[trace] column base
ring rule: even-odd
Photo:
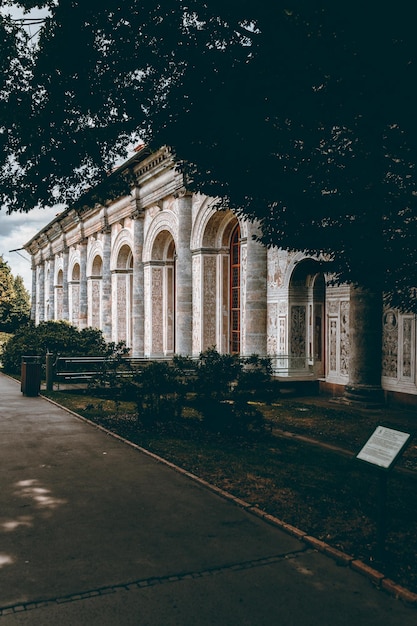
[[[351,405],[366,409],[380,409],[384,404],[384,394],[382,388],[379,386],[365,385],[350,385],[346,385],[343,397],[343,401]]]

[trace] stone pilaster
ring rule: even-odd
[[[34,257],[32,255],[32,263],[31,267],[32,271],[32,275],[31,298],[31,309],[30,318],[36,323],[36,315],[37,293],[37,268],[34,261]]]
[[[111,228],[107,226],[103,231],[103,255],[102,278],[102,330],[105,341],[110,342],[112,339],[112,286],[110,266],[111,254]]]
[[[69,254],[69,250],[66,245],[63,252],[63,273],[62,296],[62,319],[69,321],[69,293],[68,274]]]
[[[84,239],[80,244],[80,280],[79,303],[79,316],[78,325],[80,329],[86,328],[87,326],[88,303],[87,292],[87,278],[86,274],[87,262],[87,239]]]
[[[178,193],[178,237],[176,253],[177,254],[176,265],[176,339],[175,352],[184,355],[191,355],[192,351],[192,256],[190,246],[192,222],[192,194],[185,191]]]
[[[49,299],[48,318],[50,320],[55,320],[55,286],[54,282],[55,274],[55,256],[51,253],[49,264],[49,270],[48,301]]]
[[[246,244],[247,253],[246,262],[246,281],[244,310],[245,312],[244,326],[245,330],[244,335],[244,341],[242,347],[243,353],[246,357],[254,353],[264,357],[267,352],[267,248],[257,241],[252,238],[257,232],[257,227],[252,224],[248,224],[248,238]]]
[[[144,336],[145,332],[144,321],[144,273],[143,254],[144,232],[144,213],[136,209],[132,215],[133,221],[133,282],[132,305],[132,356],[137,357],[144,355]]]
[[[39,289],[38,312],[38,322],[41,322],[45,320],[45,265],[43,260],[39,265]]]
[[[349,339],[350,348],[349,365],[349,382],[345,389],[345,399],[350,402],[357,402],[368,407],[381,404],[383,397],[381,382],[382,354],[382,294],[359,286],[351,286],[350,292]]]

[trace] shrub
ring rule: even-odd
[[[272,365],[269,357],[261,357],[254,354],[242,360],[242,367],[239,373],[236,386],[234,388],[234,396],[240,399],[249,401],[255,396],[267,401],[271,399],[272,391]]]
[[[178,401],[177,391],[177,379],[175,369],[166,362],[151,361],[135,377],[134,381],[136,385],[136,402],[138,415],[138,419],[145,427],[151,427],[163,421],[171,421],[181,415],[181,405]]]
[[[221,354],[214,348],[211,348],[201,353],[197,365],[197,371],[196,390],[199,396],[203,401],[208,400],[214,400],[218,401],[229,398],[233,384],[237,379],[242,367],[238,356],[229,354]]]
[[[32,321],[18,329],[14,335],[3,345],[1,358],[4,370],[12,375],[20,373],[22,356],[31,355],[39,355],[44,360],[46,353],[50,352],[54,354],[71,355],[81,354],[86,355],[100,355],[106,353],[106,344],[100,330],[91,328],[79,330],[65,321],[46,321],[35,325]]]

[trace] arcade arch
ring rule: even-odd
[[[231,211],[217,211],[204,207],[204,220],[197,221],[199,236],[194,238],[197,248],[193,252],[193,293],[197,296],[194,304],[193,353],[197,353],[213,346],[221,353],[240,353],[241,349],[240,333],[241,321],[241,279],[240,262],[241,234],[239,222]]]
[[[114,338],[117,342],[121,341],[125,341],[127,346],[132,346],[132,305],[133,283],[133,256],[131,246],[126,243],[122,243],[118,249],[115,263],[116,267],[112,271],[112,296],[113,312],[112,316],[115,321]]]
[[[150,252],[150,259],[145,266],[145,289],[148,288],[148,297],[144,298],[148,310],[144,313],[148,322],[145,338],[145,348],[148,353],[155,356],[173,355],[176,347],[176,250],[174,238],[170,231],[163,229],[155,235]]]
[[[293,370],[301,370],[313,369],[316,376],[325,376],[325,361],[324,330],[325,318],[324,314],[325,308],[325,279],[318,262],[311,258],[305,258],[296,264],[291,274],[289,284],[289,352],[290,360],[289,367]]]

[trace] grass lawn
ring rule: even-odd
[[[347,553],[364,560],[401,584],[417,593],[417,441],[413,440],[388,480],[388,527],[385,562],[377,561],[376,528],[379,477],[377,470],[357,460],[356,455],[378,424],[413,433],[417,420],[416,412],[389,409],[378,412],[361,412],[317,398],[283,399],[268,405],[260,403],[256,406],[264,413],[268,427],[264,433],[235,438],[206,430],[192,412],[185,410],[184,417],[147,431],[137,421],[134,403],[121,402],[118,406],[111,400],[90,395],[85,390],[45,392],[56,402],[144,447],[191,472]]]

